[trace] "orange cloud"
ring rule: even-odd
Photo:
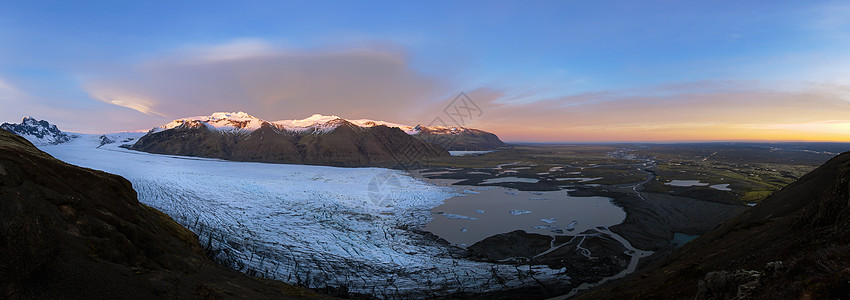
[[[195,47],[176,55],[134,66],[125,66],[101,76],[91,78],[83,87],[91,96],[104,102],[130,108],[144,113],[166,115],[176,118],[191,115],[203,115],[215,111],[246,111],[269,120],[301,118],[317,113],[339,115],[350,118],[379,118],[409,121],[433,100],[443,98],[449,89],[445,82],[422,74],[410,67],[405,53],[394,49],[375,49],[368,47],[312,50],[308,51],[281,49],[256,41],[250,40],[203,48]]]

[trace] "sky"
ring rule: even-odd
[[[3,1],[0,5],[0,122],[19,122],[24,115],[47,120],[66,131],[88,133],[146,130],[181,117],[206,115],[220,111],[243,111],[269,121],[306,118],[315,113],[354,119],[368,118],[403,124],[427,124],[441,115],[454,98],[464,92],[483,112],[465,125],[497,133],[503,140],[517,142],[720,141],[751,140],[788,141],[850,141],[850,7],[845,1],[392,1]]]

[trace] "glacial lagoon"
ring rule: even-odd
[[[598,226],[608,227],[621,223],[626,215],[624,211],[612,203],[610,198],[598,196],[586,197],[572,197],[567,190],[543,192],[519,191],[515,189],[499,187],[453,186],[461,195],[445,200],[443,204],[431,210],[433,218],[423,229],[439,236],[456,245],[463,247],[471,245],[493,235],[519,230],[546,235],[573,235]],[[442,180],[442,184],[450,183]]]

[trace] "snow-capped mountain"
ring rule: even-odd
[[[218,158],[241,161],[314,164],[338,166],[394,166],[432,157],[449,155],[446,149],[440,146],[425,142],[418,137],[421,128],[373,120],[348,120],[335,116],[314,115],[306,119],[296,120],[266,121],[242,112],[231,113],[219,112],[212,115],[178,119],[162,126],[154,128],[136,142],[131,149],[153,153]]]
[[[326,115],[316,114],[304,119],[284,120],[269,122],[243,112],[218,112],[208,116],[201,116],[177,119],[167,124],[152,129],[149,133],[156,133],[180,127],[185,128],[194,128],[205,127],[211,130],[221,132],[252,132],[261,128],[264,123],[281,131],[286,131],[294,133],[323,134],[329,133],[343,125],[353,125],[360,128],[370,128],[378,126],[384,126],[392,128],[398,128],[409,135],[412,135],[428,143],[436,144],[448,150],[494,150],[505,145],[496,135],[482,130],[463,127],[441,126],[425,126],[419,125],[413,126],[381,121],[366,119],[347,120],[335,115]]]
[[[150,131],[154,133],[181,127],[195,127],[204,126],[212,130],[223,131],[236,131],[243,130],[252,131],[260,128],[261,124],[267,122],[243,112],[233,113],[218,112],[208,116],[201,116],[177,119],[167,124],[155,128]]]
[[[346,121],[360,127],[372,127],[382,125],[389,127],[397,127],[409,134],[415,134],[419,131],[412,126],[403,125],[382,121],[368,120],[370,119],[346,120],[334,115],[324,116],[326,115],[316,114],[304,119],[282,120],[273,122],[260,119],[244,112],[216,112],[209,116],[200,116],[178,119],[164,125],[152,129],[152,132],[158,132],[175,128],[182,126],[204,126],[212,130],[221,131],[253,131],[259,129],[263,123],[268,123],[280,129],[294,132],[321,133],[326,133],[344,124],[340,121]]]
[[[3,123],[0,127],[5,130],[24,137],[36,146],[54,145],[67,142],[76,137],[75,135],[70,135],[59,130],[57,126],[43,120],[37,120],[31,117],[24,117],[20,124],[8,123]]]

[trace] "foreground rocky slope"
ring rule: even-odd
[[[203,253],[195,234],[179,225],[165,214],[139,203],[130,182],[119,176],[66,164],[39,150],[26,140],[0,129],[0,242],[0,298],[21,299],[212,299],[230,298],[267,299],[318,297],[312,293],[280,283],[253,278],[215,265]]]
[[[850,262],[846,259],[850,254],[850,152],[840,155],[764,200],[758,205],[681,248],[667,259],[621,281],[582,295],[584,299],[678,299],[687,298],[708,299],[838,299],[850,296]]]

